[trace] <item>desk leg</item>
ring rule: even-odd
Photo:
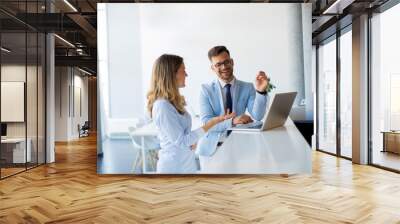
[[[383,150],[380,152],[385,152],[386,150],[386,135],[387,134],[383,133]]]
[[[144,175],[147,171],[146,170],[146,161],[144,141],[144,136],[142,136],[141,139],[141,143],[142,159],[142,167],[143,173]]]

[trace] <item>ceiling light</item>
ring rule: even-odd
[[[74,48],[75,48],[75,45],[74,45],[70,42],[60,36],[56,34],[53,35],[68,45]]]
[[[356,0],[337,0],[326,9],[324,11],[322,14],[342,14],[344,9],[353,3]]]
[[[79,70],[84,73],[89,75],[92,76],[92,74],[87,71],[82,69],[78,67],[78,71]]]
[[[69,2],[67,1],[69,0],[64,0],[64,1],[73,11],[78,12],[78,10]]]
[[[1,47],[1,51],[3,51],[7,53],[10,53],[12,51],[4,47]]]

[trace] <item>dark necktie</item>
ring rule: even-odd
[[[230,114],[232,111],[232,103],[231,90],[230,92],[231,83],[230,85],[229,83],[225,85],[226,91],[226,109],[229,110]]]

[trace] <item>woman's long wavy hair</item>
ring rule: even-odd
[[[184,114],[185,110],[184,106],[186,105],[184,97],[180,95],[177,83],[176,75],[179,68],[183,63],[183,58],[179,56],[175,55],[163,54],[156,60],[153,66],[151,82],[149,91],[147,95],[147,108],[151,117],[152,117],[152,111],[154,102],[159,98],[163,98],[169,101],[176,109],[180,114]]]

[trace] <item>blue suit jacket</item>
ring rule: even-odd
[[[265,114],[268,99],[267,95],[264,95],[257,93],[252,83],[242,81],[235,79],[235,87],[233,95],[233,111],[238,115],[244,114],[247,110],[254,120],[262,120]],[[203,84],[201,89],[200,100],[200,115],[202,123],[205,123],[212,118],[224,114],[224,105],[222,95],[223,94],[218,80],[215,80],[208,84]],[[221,136],[228,128],[232,127],[232,118],[216,125],[208,131],[206,135],[200,139],[197,146],[196,153],[202,156],[211,156],[215,151],[219,140]]]

